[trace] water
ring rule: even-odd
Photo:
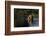
[[[38,18],[34,18],[32,25],[30,25],[31,28],[31,26],[35,27],[39,26],[39,19]]]

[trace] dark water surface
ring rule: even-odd
[[[39,26],[39,19],[38,18],[34,18],[32,25],[29,26],[36,26],[34,27]]]

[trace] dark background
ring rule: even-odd
[[[27,27],[34,26],[38,26],[39,24],[39,9],[24,9],[14,8],[14,27]],[[30,14],[33,15],[33,21],[32,25],[28,26],[30,25],[27,23],[25,25],[24,21],[25,23],[25,18],[28,18],[26,16]]]

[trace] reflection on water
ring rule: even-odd
[[[34,18],[32,25],[29,26],[36,26],[34,27],[39,26],[39,19],[38,18]]]
[[[39,24],[39,19],[37,18],[33,18],[33,22],[29,24],[28,19],[27,21],[24,17],[20,20],[17,19],[16,23],[16,27],[36,27],[37,26],[38,28]]]

